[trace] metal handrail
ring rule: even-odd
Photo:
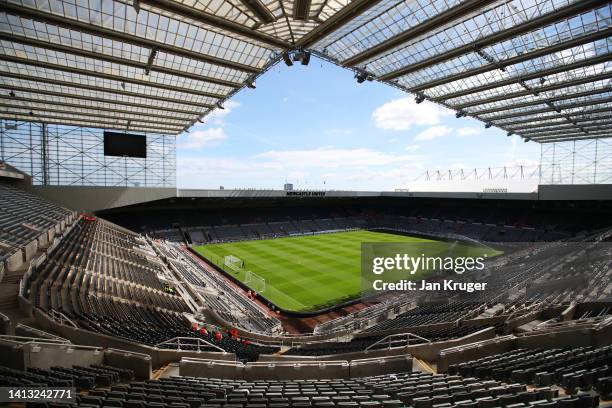
[[[187,337],[182,337],[178,336],[155,345],[156,348],[160,348],[160,346],[176,346],[176,348],[179,352],[181,350],[181,346],[197,346],[197,352],[206,351],[201,349],[211,348],[217,351],[221,352],[226,353],[226,351],[220,347],[213,344],[205,340],[199,338]]]
[[[410,345],[410,339],[413,338],[427,343],[431,343],[431,340],[425,338],[421,336],[417,335],[413,333],[402,333],[400,334],[393,334],[386,336],[382,339],[381,339],[365,348],[365,351],[368,351],[372,349],[376,346],[384,343],[388,343],[388,349],[400,347],[404,347]],[[401,341],[406,340],[406,344],[402,346],[398,346],[392,347],[391,344],[397,342]],[[397,340],[394,339],[397,338]]]
[[[0,341],[21,344],[43,344],[66,345],[73,345],[69,340],[59,337],[56,339],[49,339],[47,338],[43,339],[35,337],[26,336],[4,335],[0,335]]]
[[[20,328],[24,328],[29,331],[34,333],[39,334],[41,339],[52,340],[56,340],[70,343],[71,342],[67,339],[53,334],[21,323],[18,323],[15,328],[15,329]]]
[[[66,322],[70,324],[73,328],[79,328],[77,324],[75,323],[69,318],[61,312],[52,309],[48,311],[48,313],[49,317],[53,320],[62,325]]]

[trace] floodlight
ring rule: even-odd
[[[366,72],[365,72],[362,71],[355,74],[355,77],[358,83],[362,83],[366,80],[368,76]]]

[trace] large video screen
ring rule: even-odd
[[[104,155],[109,156],[129,157],[142,158],[146,158],[146,136],[133,134],[113,132],[104,132]]]

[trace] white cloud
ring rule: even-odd
[[[420,141],[433,140],[433,139],[445,136],[451,133],[452,129],[449,127],[442,125],[440,126],[434,126],[429,128],[418,134],[415,138],[415,140]]]
[[[232,111],[240,106],[240,103],[232,100],[227,100],[223,105],[225,109],[216,108],[209,114],[204,118],[204,122],[208,124],[222,125],[225,123],[224,120]]]
[[[458,135],[462,137],[469,136],[478,135],[482,133],[482,129],[477,127],[462,127],[458,129],[457,130]]]
[[[197,150],[202,148],[216,145],[220,143],[228,137],[223,128],[217,127],[219,128],[211,128],[203,130],[197,130],[181,135],[178,142],[178,147],[180,148]]]
[[[407,146],[406,146],[405,150],[411,152],[418,151],[416,150],[420,149],[420,145],[416,144],[412,144]]]
[[[377,108],[373,113],[373,118],[377,127],[387,130],[405,130],[415,126],[436,125],[440,123],[442,116],[450,115],[449,111],[439,106],[427,101],[417,104],[412,97],[405,97],[390,101]]]
[[[394,163],[409,161],[414,159],[415,155],[397,155],[364,148],[350,149],[341,149],[330,146],[309,150],[288,150],[280,151],[274,150],[262,153],[256,156],[259,159],[267,160],[269,164],[281,166],[287,168],[296,168],[313,167],[322,168],[355,167],[382,166]]]
[[[394,188],[398,180],[412,179],[416,170],[421,171],[422,163],[427,161],[425,157],[412,154],[390,153],[367,149],[344,149],[331,146],[326,146],[317,149],[305,150],[272,150],[248,157],[189,157],[177,161],[177,176],[181,187],[198,187],[223,185],[228,188],[235,187],[254,187],[281,188],[286,179],[295,184],[297,188],[345,188],[361,190],[377,190]]]

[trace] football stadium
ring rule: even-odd
[[[443,408],[612,407],[612,2],[596,0],[42,0],[0,0],[0,406],[46,408],[272,408],[295,407]],[[435,169],[436,165],[477,162],[476,168]],[[516,163],[523,151],[538,159]],[[522,182],[534,182],[528,189],[515,189]],[[400,182],[410,176],[422,184]]]

